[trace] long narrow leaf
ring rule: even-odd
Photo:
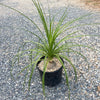
[[[23,29],[25,31],[26,31],[32,34],[38,38],[40,41],[41,39],[42,44],[43,42],[43,41],[39,35],[35,34],[35,33],[28,30],[24,28],[20,28]],[[42,34],[44,40],[46,40],[44,34]]]
[[[77,81],[77,74],[75,66],[72,64],[71,60],[66,57],[68,56],[61,55],[62,59],[63,58],[70,63],[74,70],[75,74],[75,81]]]
[[[68,27],[67,27],[63,30],[61,30],[58,34],[64,33],[65,32],[71,29],[79,27],[77,28],[81,27],[86,26],[89,26],[100,25],[100,23],[89,23],[85,24],[79,24],[74,26]]]
[[[49,43],[49,36],[48,29],[45,17],[44,16],[45,11],[43,14],[43,9],[41,9],[40,2],[39,4],[38,0],[37,1],[36,3],[36,0],[32,0],[32,1],[35,6],[37,10],[41,20],[45,30],[47,37]]]
[[[66,8],[58,23],[56,26],[56,27],[55,31],[53,35],[54,39],[55,40],[57,36],[57,32],[58,33],[63,22],[67,16],[68,13],[66,13],[67,9],[68,8]]]
[[[87,15],[83,15],[70,21],[69,21],[63,25],[62,25],[60,29],[60,33],[62,33],[62,31],[68,27],[70,25],[77,21],[81,20],[86,17],[92,14],[85,14]]]
[[[30,64],[23,68],[17,75],[18,77],[19,75],[20,74],[24,71],[24,70],[28,68],[33,64],[35,63],[34,59]]]
[[[47,44],[43,45],[42,43],[31,41],[25,40],[27,41],[23,41],[27,43],[32,43],[38,45],[39,48],[37,49],[40,49],[46,52],[46,51],[48,47],[45,45]]]
[[[33,23],[37,28],[40,32],[41,34],[42,32],[36,23],[31,19],[23,13],[18,10],[11,7],[3,4],[4,3],[0,3],[0,5],[4,6],[5,7],[9,8],[17,12],[24,17]]]
[[[60,56],[56,55],[57,59],[59,60],[63,67],[65,72],[66,79],[66,83],[68,87],[69,91],[68,98],[69,96],[69,100],[70,100],[70,89],[68,77],[66,69],[63,62],[62,61],[60,57],[62,56],[58,55]]]
[[[42,56],[38,58],[35,62],[33,68],[32,66],[31,72],[29,78],[28,86],[28,90],[30,90],[31,81],[33,73],[37,63],[40,59]]]
[[[55,51],[58,51],[70,48],[75,47],[86,47],[94,51],[100,51],[90,46],[77,44],[72,45],[68,45],[67,43],[67,45],[65,44],[61,46],[56,49]]]
[[[45,74],[47,67],[49,61],[46,61],[47,57],[46,55],[44,61],[44,66],[42,78],[42,83],[43,93],[45,96]]]
[[[71,35],[76,33],[80,31],[76,31],[74,32],[70,34],[69,34],[62,39],[55,45],[54,49],[58,46],[59,46],[60,43],[70,38],[67,38]]]
[[[71,25],[77,21],[81,20],[86,17],[92,14],[85,14],[87,15],[83,15],[70,21],[69,21],[60,27],[58,34],[57,33],[56,38],[62,33],[64,32],[64,29],[65,31],[67,27]]]
[[[89,63],[86,57],[80,52],[76,51],[72,49],[71,50],[70,48],[71,52],[78,54],[78,55],[82,56],[82,58],[86,61],[88,65],[88,70],[89,68]]]

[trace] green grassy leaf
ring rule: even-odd
[[[49,61],[46,61],[47,57],[46,55],[44,61],[44,66],[42,78],[42,83],[43,93],[45,96],[45,74],[47,67]]]
[[[29,92],[30,90],[30,88],[32,76],[37,63],[40,59],[42,56],[40,56],[35,62],[33,66],[32,67],[31,72],[29,78],[28,87]]]
[[[69,26],[76,22],[77,21],[81,20],[86,17],[92,14],[85,14],[87,15],[83,15],[70,21],[69,21],[60,27],[59,33],[58,33],[57,37]]]
[[[14,11],[15,11],[27,19],[31,22],[36,26],[40,33],[42,33],[41,29],[40,29],[36,23],[30,18],[23,13],[18,10],[6,5],[2,3],[0,3],[0,5],[1,5],[8,8],[13,10]]]
[[[59,60],[63,67],[65,73],[66,79],[66,83],[68,87],[69,91],[68,97],[69,95],[69,100],[70,100],[70,89],[68,77],[66,69],[63,62],[60,57],[61,57],[61,55],[57,56],[59,55],[56,55],[57,59]]]
[[[75,81],[77,81],[77,74],[75,66],[73,65],[70,59],[68,59],[68,57],[63,55],[59,55],[71,64],[70,65],[73,67],[75,74]]]
[[[45,13],[44,15],[45,12],[43,12],[43,8],[41,8],[40,3],[39,4],[38,0],[37,1],[36,3],[36,0],[32,0],[32,1],[35,6],[37,10],[41,20],[44,27],[44,31],[45,30],[48,41],[49,43],[49,35],[47,23],[46,18],[45,19],[46,16],[44,18]]]

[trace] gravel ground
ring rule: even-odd
[[[18,79],[13,80],[11,77],[10,73],[11,67],[11,60],[17,52],[19,47],[25,39],[26,40],[31,40],[38,41],[35,37],[21,29],[22,28],[24,27],[38,33],[34,26],[22,16],[17,13],[6,8],[0,6],[0,100],[44,100],[44,97],[42,93],[42,85],[37,68],[35,71],[32,80],[31,89],[29,93],[27,90],[27,83],[24,91],[22,83],[23,84],[25,72],[22,73]],[[84,59],[78,58],[73,54],[69,54],[70,58],[76,67],[77,68],[78,76],[78,80],[75,84],[74,75],[74,73],[70,65],[65,62],[66,68],[68,71],[70,85],[71,91],[71,100],[100,100],[100,52],[88,50],[87,48],[80,48],[81,52],[85,55],[90,63],[90,68],[88,71],[87,65],[84,61]],[[63,74],[62,82],[58,85],[54,87],[50,88],[51,87],[46,87],[46,100],[68,100],[68,88],[65,83],[65,80],[64,71]],[[82,9],[82,8],[71,5],[69,5],[68,10],[68,19],[65,20],[67,21],[84,14],[91,13],[91,18],[87,17],[87,18],[76,23],[75,24],[87,23],[92,22],[99,22],[100,24],[100,12],[93,12]],[[38,16],[35,9],[32,9],[32,5],[30,1],[28,0],[24,1],[24,3],[23,0],[16,1],[18,0],[13,0],[13,2],[10,0],[0,0],[0,3],[9,4],[9,5],[18,9],[24,12],[30,17],[36,21],[36,23],[40,25]],[[90,45],[99,50],[100,48],[100,38],[96,37],[87,37],[83,38],[79,38],[71,41],[75,41],[78,43]],[[51,11],[53,14],[61,9],[62,9],[56,20],[57,23],[59,17],[67,5],[67,4],[63,2],[66,0],[50,0]],[[80,27],[76,29],[70,31],[74,31],[80,29],[83,31],[79,33],[82,34],[99,34],[100,36],[100,25],[96,25],[98,26],[90,26]],[[24,67],[25,64],[28,64],[27,58],[24,58],[21,62],[19,66],[18,65],[14,65],[13,75],[16,76],[16,72],[20,71],[20,69]],[[46,8],[47,8],[46,4],[46,0],[41,0],[45,7]],[[30,47],[32,45],[28,45],[26,48]],[[62,36],[60,38],[64,36],[62,34]]]

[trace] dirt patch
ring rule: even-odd
[[[50,61],[49,62],[47,66],[46,72],[52,72],[57,70],[62,66],[60,62],[57,58],[54,58]],[[44,63],[45,63],[43,59],[39,64],[39,66],[38,64],[39,69],[43,71],[44,67]],[[47,62],[47,61],[46,60],[46,62]]]
[[[83,2],[88,6],[92,8],[100,10],[100,0],[80,0]]]
[[[96,11],[100,11],[100,0],[66,0],[66,1],[70,6],[70,4],[76,6],[78,6],[84,9]]]

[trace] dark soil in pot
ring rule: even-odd
[[[48,86],[52,86],[50,87],[55,86],[61,82],[62,76],[62,68],[63,68],[60,62],[55,58],[54,57],[53,61],[48,64],[47,69],[45,75],[45,85]],[[46,58],[44,56],[40,59],[42,60],[37,63],[37,68],[39,71],[41,79],[42,81],[43,70],[42,66],[43,68],[43,61],[44,63],[43,59]],[[61,59],[63,62],[64,63],[63,59],[61,57]],[[52,63],[52,64],[51,65],[51,63]],[[56,68],[56,66],[57,66],[57,67]]]

